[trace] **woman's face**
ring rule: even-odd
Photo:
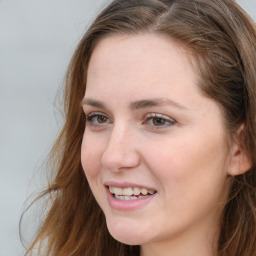
[[[200,238],[204,241],[218,232],[220,214],[226,200],[229,186],[228,181],[229,158],[225,126],[221,109],[215,101],[203,95],[197,84],[198,78],[188,58],[189,53],[176,43],[158,35],[141,34],[132,36],[119,35],[106,38],[99,43],[93,52],[89,65],[86,91],[83,106],[87,119],[83,140],[81,156],[83,168],[95,198],[105,214],[108,228],[112,236],[123,243],[146,245],[172,241],[182,238]]]

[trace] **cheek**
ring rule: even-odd
[[[101,160],[101,156],[100,143],[97,141],[95,144],[95,140],[89,136],[88,137],[85,133],[83,140],[81,148],[81,161],[83,169],[88,180],[95,178],[99,173],[100,171]]]
[[[196,138],[190,139],[184,137],[179,140],[172,140],[172,143],[167,143],[163,151],[156,147],[148,151],[151,163],[150,169],[161,188],[160,190],[162,201],[159,202],[161,208],[165,210],[164,215],[167,219],[164,225],[173,224],[168,220],[168,216],[173,216],[173,219],[181,220],[184,225],[192,220],[197,221],[206,216],[217,216],[218,212],[226,201],[228,190],[228,186],[225,171],[225,154],[223,151],[223,142],[216,142],[216,140],[208,141],[208,145],[203,139],[201,142]]]
[[[167,193],[173,196],[181,197],[181,193],[188,195],[189,198],[192,191],[207,191],[211,190],[214,191],[214,185],[215,187],[226,181],[227,159],[228,152],[227,147],[222,136],[205,136],[206,139],[195,134],[196,135],[184,136],[181,137],[177,136],[159,145],[155,144],[155,146],[151,148],[148,144],[147,158],[150,159],[151,169],[155,177],[163,184],[163,188],[172,193]]]

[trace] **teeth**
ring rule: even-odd
[[[124,188],[122,194],[123,195],[125,195],[129,196],[133,195],[133,191],[132,188],[128,187],[130,188]]]
[[[143,195],[147,195],[148,194],[148,190],[145,188],[143,188],[142,187],[141,192]]]
[[[110,192],[116,195],[123,195],[123,189],[121,188],[114,187],[110,187]]]
[[[139,195],[140,193],[140,189],[136,187],[134,188],[133,189],[133,194],[135,195]]]
[[[137,197],[133,196],[121,196],[115,195],[115,198],[121,200],[134,200],[139,199]]]
[[[130,198],[134,198],[135,199],[139,198],[144,197],[149,194],[151,195],[155,193],[157,191],[151,190],[149,190],[145,188],[140,188],[136,187],[132,188],[131,187],[125,188],[111,187],[110,185],[109,189],[110,193],[114,194],[117,199],[118,197],[118,200],[120,196],[120,200],[134,200]],[[134,195],[133,197],[131,196]],[[135,197],[138,196],[140,197]],[[140,195],[142,196],[139,196]]]
[[[156,192],[153,190],[148,190],[148,193],[152,195],[153,194]]]
[[[110,194],[111,192],[113,194],[114,193],[113,188],[114,187],[109,187]]]

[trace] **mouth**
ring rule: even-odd
[[[118,199],[119,200],[137,200],[143,198],[149,197],[157,193],[157,191],[145,188],[131,187],[122,188],[118,187],[108,186],[107,187],[114,198]]]

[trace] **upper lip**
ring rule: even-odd
[[[145,185],[138,184],[129,182],[120,182],[110,181],[106,181],[108,182],[104,182],[104,185],[108,187],[112,187],[125,188],[131,187],[132,188],[136,187],[139,188],[145,188],[149,190],[153,190],[156,191],[156,189],[152,187]]]

